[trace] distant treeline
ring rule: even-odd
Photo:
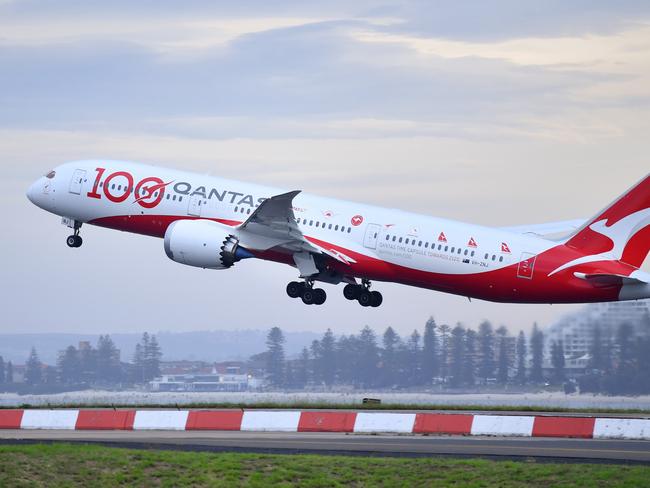
[[[472,389],[480,386],[497,385],[511,389],[540,385],[563,387],[568,392],[574,391],[576,385],[584,392],[612,394],[650,394],[650,337],[636,338],[631,324],[621,325],[613,341],[605,340],[598,324],[593,327],[593,344],[586,367],[567,373],[563,341],[552,342],[546,351],[543,332],[535,324],[528,338],[523,331],[513,338],[505,327],[494,329],[490,321],[484,321],[476,331],[462,326],[437,325],[430,317],[422,332],[416,331],[403,339],[389,326],[379,338],[367,325],[358,334],[335,336],[329,328],[320,340],[314,340],[310,348],[304,348],[298,359],[286,360],[283,348],[284,337],[281,328],[273,327],[267,335],[267,350],[264,354],[269,385],[276,388],[300,389],[308,387],[340,387],[401,389],[438,387],[446,389]]]
[[[37,390],[55,386],[117,386],[128,384],[146,383],[160,374],[160,363],[162,352],[154,335],[144,333],[141,340],[136,346],[131,362],[126,363],[121,361],[120,352],[115,346],[109,335],[100,335],[96,347],[86,342],[80,343],[78,348],[72,345],[60,352],[56,366],[46,366],[40,360],[36,348],[32,347],[30,354],[25,363],[21,385]],[[11,362],[5,363],[0,356],[0,383],[6,387],[15,384],[14,368]]]

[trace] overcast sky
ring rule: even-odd
[[[0,200],[5,208],[0,289],[3,332],[90,332],[262,328],[278,325],[289,330],[332,329],[349,333],[367,324],[380,329],[392,324],[401,334],[421,327],[430,314],[440,321],[474,326],[483,318],[525,330],[536,320],[545,325],[576,306],[499,305],[401,286],[381,284],[385,304],[379,309],[365,309],[342,298],[340,288],[325,286],[330,296],[324,307],[307,307],[285,296],[285,284],[297,276],[295,269],[277,264],[248,260],[227,271],[207,271],[184,267],[167,259],[160,240],[85,226],[83,249],[69,250],[64,243],[68,232],[57,219],[30,204],[24,194],[30,182],[57,164],[84,157],[135,160],[490,225],[510,225],[589,217],[639,179],[650,169],[650,3],[597,1],[403,2],[310,2],[32,1],[0,0]]]

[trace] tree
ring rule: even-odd
[[[533,383],[542,383],[544,378],[543,377],[543,343],[544,339],[543,334],[536,324],[538,323],[534,323],[532,333],[531,332],[530,345],[532,358],[530,372],[530,381]]]
[[[421,383],[421,354],[420,341],[421,337],[418,331],[415,329],[409,338],[407,345],[407,361],[408,383],[411,385],[416,385]]]
[[[308,348],[304,347],[302,350],[301,355],[299,361],[299,368],[295,376],[296,386],[300,388],[304,388],[308,384],[309,380],[310,372],[310,356]]]
[[[2,356],[0,356],[0,384],[4,384],[5,382],[5,374],[6,374],[5,370],[5,366],[4,361]]]
[[[70,345],[59,357],[58,364],[58,370],[60,381],[64,384],[75,384],[80,382],[80,364],[78,351],[74,346]]]
[[[359,349],[358,378],[360,385],[364,387],[370,387],[375,385],[376,381],[377,365],[379,361],[379,356],[376,338],[374,331],[365,325],[360,334],[358,340]]]
[[[462,383],[464,366],[465,332],[464,328],[459,324],[451,331],[451,352],[450,356],[451,366],[451,376],[450,385],[455,388],[460,387]]]
[[[422,362],[422,376],[426,384],[431,384],[432,378],[436,377],[439,373],[437,351],[436,323],[433,317],[431,317],[426,321],[423,339]]]
[[[497,379],[498,383],[503,385],[507,384],[509,378],[510,360],[507,347],[508,336],[508,332],[505,327],[501,326],[496,331],[498,346],[497,373]]]
[[[463,384],[467,386],[474,386],[476,381],[475,375],[476,367],[476,354],[477,334],[475,330],[468,329],[465,333],[464,355],[463,368],[462,372],[463,376]]]
[[[602,334],[600,326],[597,323],[593,329],[592,336],[592,343],[590,349],[590,358],[588,364],[589,369],[594,370],[603,371],[604,358],[603,349],[603,345]]]
[[[132,361],[132,380],[136,383],[145,383],[145,368],[144,355],[143,348],[141,343],[136,343],[135,349]]]
[[[557,342],[553,341],[551,345],[551,360],[554,372],[553,373],[554,381],[557,383],[561,383],[565,381],[565,357],[563,345],[563,341],[561,340]]]
[[[149,381],[156,377],[160,376],[160,362],[162,358],[162,352],[155,335],[151,335],[149,339],[148,343],[144,344],[143,350],[144,354],[145,368],[147,374],[147,378]],[[119,364],[119,355],[117,360]]]
[[[526,340],[524,332],[520,331],[517,339],[516,346],[517,363],[516,380],[518,384],[523,385],[526,383],[526,361],[527,351]]]
[[[285,340],[284,335],[279,327],[272,327],[268,333],[266,342],[267,348],[267,376],[270,385],[277,388],[284,386],[285,361],[284,344]]]
[[[440,374],[443,378],[447,378],[449,374],[449,353],[450,348],[449,346],[450,340],[451,326],[443,324],[438,327],[440,340],[440,355],[439,368]]]
[[[489,321],[485,321],[480,324],[478,334],[479,360],[479,377],[482,378],[484,384],[487,384],[487,379],[493,377],[495,366],[494,332],[491,324]]]
[[[8,384],[13,384],[13,365],[11,361],[8,361],[6,367],[6,371],[5,382]]]
[[[109,383],[113,383],[119,381],[120,377],[120,356],[119,351],[115,346],[109,335],[100,335],[97,347],[97,380]]]
[[[393,328],[389,326],[385,331],[383,335],[383,349],[381,353],[381,374],[382,384],[385,386],[395,386],[398,375],[398,370],[397,350],[400,344],[400,340],[399,335],[395,332]]]
[[[35,348],[32,346],[30,354],[25,366],[25,383],[33,386],[42,383],[42,365],[39,358]]]
[[[321,372],[323,381],[328,388],[334,384],[335,376],[335,338],[332,330],[328,328],[323,337],[320,343],[320,356],[317,360],[321,363],[319,368]]]

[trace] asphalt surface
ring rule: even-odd
[[[470,437],[402,435],[371,435],[328,433],[227,432],[219,431],[83,431],[9,430],[0,430],[0,443],[67,442],[90,442],[115,446],[225,452],[317,453],[324,454],[403,456],[438,456],[504,458],[514,459],[531,458],[542,460],[631,463],[650,463],[650,441],[575,439]]]

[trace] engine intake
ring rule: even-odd
[[[167,256],[174,261],[186,265],[209,269],[229,269],[236,262],[242,259],[253,257],[251,253],[245,249],[240,247],[238,239],[231,233],[232,229],[216,222],[204,220],[180,220],[171,224],[165,233],[164,246]]]

